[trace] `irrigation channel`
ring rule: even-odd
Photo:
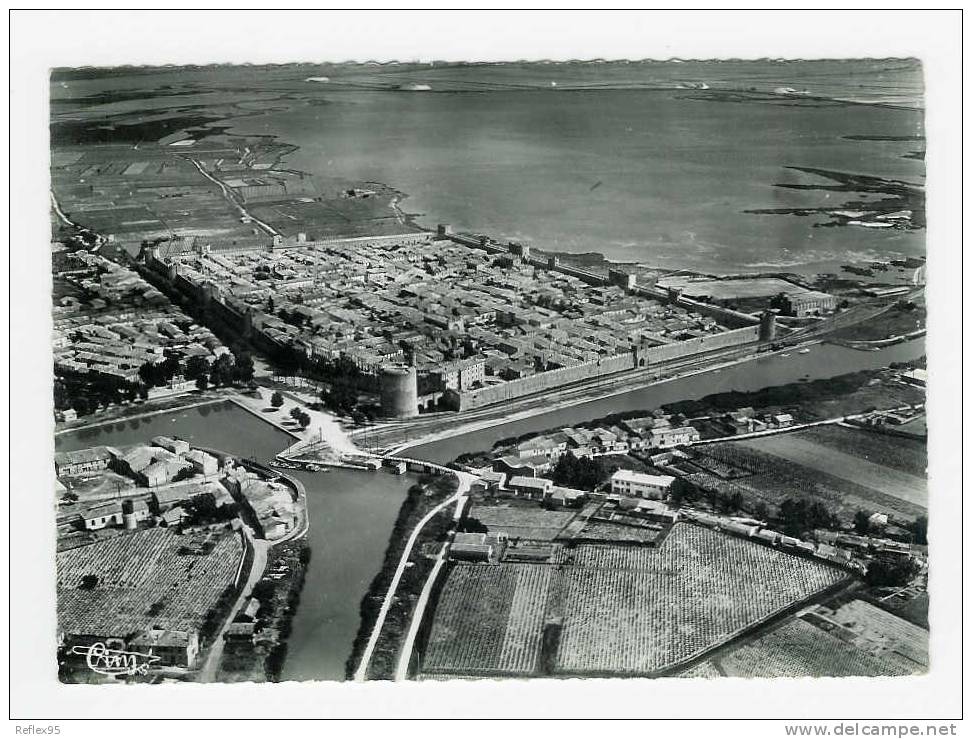
[[[288,657],[282,674],[285,680],[344,680],[345,664],[358,628],[360,603],[382,560],[396,516],[414,477],[334,468],[325,473],[291,471],[306,487],[309,507],[311,560],[289,643]],[[653,408],[665,403],[730,390],[748,391],[796,381],[818,379],[918,358],[924,353],[924,341],[920,339],[868,353],[833,345],[815,345],[809,354],[772,355],[707,373],[680,379],[411,448],[401,455],[445,464],[463,452],[489,448],[499,439],[553,427],[569,425],[624,410]],[[61,451],[100,445],[121,446],[145,442],[160,434],[176,435],[199,445],[267,462],[294,441],[289,435],[227,400],[210,404],[63,433],[56,437],[56,450]]]

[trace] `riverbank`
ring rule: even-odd
[[[854,349],[869,351],[874,351],[886,347],[924,337],[927,333],[926,329],[921,329],[905,334],[892,336],[885,339],[875,340],[867,340],[833,339],[834,343]]]
[[[373,580],[360,604],[361,623],[346,665],[346,679],[394,679],[400,649],[409,625],[414,602],[436,564],[436,556],[453,519],[446,504],[459,488],[459,480],[454,474],[445,474],[411,487],[400,509],[389,539],[381,568]],[[423,519],[440,506],[445,506],[417,530]],[[426,545],[434,545],[430,552]],[[363,657],[368,663],[362,666]],[[374,635],[376,627],[380,633]]]
[[[864,370],[835,377],[768,387],[748,392],[733,391],[713,394],[695,400],[689,399],[667,403],[654,407],[633,408],[575,423],[574,428],[595,429],[616,426],[630,419],[646,417],[656,411],[683,418],[686,425],[691,425],[700,432],[701,440],[716,438],[725,433],[718,421],[724,414],[744,408],[752,408],[755,416],[790,415],[792,426],[827,422],[834,419],[877,411],[891,411],[924,403],[925,393],[921,388],[900,382],[898,370],[912,369],[924,363],[920,360],[895,365],[890,368]],[[538,436],[562,431],[558,426],[498,440],[490,450],[469,451],[457,457],[454,463],[476,467],[491,464],[494,458],[503,454],[516,454],[516,445]],[[731,438],[744,438],[745,433]]]
[[[227,398],[220,396],[212,396],[196,401],[186,398],[192,394],[198,394],[202,391],[188,391],[184,394],[168,396],[155,401],[143,401],[106,409],[97,414],[97,419],[86,423],[79,419],[74,422],[61,422],[55,425],[55,436],[87,430],[110,424],[138,420],[156,415],[194,408],[221,402]]]
[[[254,585],[250,595],[258,601],[260,607],[254,620],[239,621],[240,626],[226,642],[215,678],[217,682],[279,682],[288,651],[288,639],[291,634],[293,619],[299,605],[311,554],[310,548],[304,540],[294,540],[273,545],[268,554],[264,574]]]

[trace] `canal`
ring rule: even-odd
[[[490,449],[499,440],[538,431],[569,426],[620,412],[635,410],[650,410],[675,401],[701,398],[707,395],[728,391],[751,392],[767,387],[808,380],[824,379],[862,370],[879,368],[894,363],[919,359],[925,352],[924,338],[915,340],[887,347],[879,351],[862,351],[829,344],[814,345],[806,355],[793,350],[784,354],[770,354],[755,360],[730,366],[717,371],[666,381],[640,389],[529,417],[490,428],[408,448],[402,453],[412,457],[442,463],[450,462],[462,453]]]
[[[307,490],[311,560],[288,642],[288,655],[282,676],[284,680],[344,680],[346,662],[360,622],[359,607],[372,579],[379,571],[394,522],[413,477],[348,470],[332,470],[326,473],[287,472],[300,480]],[[199,445],[266,462],[295,441],[291,436],[227,401],[108,424],[97,427],[58,435],[54,441],[57,452],[102,445],[121,446],[143,443],[158,435],[174,435]]]
[[[413,479],[386,474],[333,469],[326,473],[294,473],[307,488],[312,556],[299,607],[295,617],[283,676],[285,680],[344,680],[344,666],[358,628],[360,602],[379,569],[397,513]],[[730,390],[748,391],[805,379],[819,379],[914,359],[925,353],[923,339],[869,353],[828,345],[815,345],[808,354],[775,355],[705,374],[680,379],[491,428],[411,448],[408,456],[447,463],[463,452],[489,448],[499,439],[554,427],[560,427],[625,410],[650,409],[669,402]],[[145,442],[160,434],[176,435],[194,443],[265,461],[293,442],[291,436],[227,401],[57,435],[56,450],[62,451],[100,445],[121,446]]]

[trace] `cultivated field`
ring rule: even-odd
[[[688,669],[678,673],[675,677],[685,678],[708,679],[721,677],[722,675],[710,660],[698,664]]]
[[[627,545],[583,544],[564,550],[561,564],[457,565],[449,575],[433,617],[431,632],[422,667],[422,673],[464,675],[526,675],[549,674],[648,675],[657,673],[716,646],[741,631],[843,580],[846,576],[838,570],[816,562],[689,524],[677,524],[658,548]]]
[[[838,608],[831,619],[862,639],[873,645],[873,651],[884,654],[889,652],[918,666],[928,667],[928,630],[862,600],[854,600]]]
[[[450,575],[440,598],[440,604],[436,610],[423,667],[423,672],[459,674],[533,674],[538,667],[543,620],[548,588],[554,567],[545,565],[519,564],[505,564],[497,566],[457,565]]]
[[[871,653],[820,629],[801,619],[793,619],[777,629],[719,658],[718,662],[726,676],[774,678],[778,677],[859,676],[896,676],[913,674],[921,671],[916,664],[889,656],[882,657]]]
[[[818,563],[692,525],[678,524],[658,549],[585,545],[577,547],[574,566],[563,570],[566,583],[565,613],[557,660],[558,672],[634,675],[655,673],[709,649],[743,629],[843,579],[843,573]]]
[[[105,541],[57,553],[57,607],[59,627],[69,634],[110,635],[133,633],[152,627],[180,630],[198,629],[223,593],[233,582],[243,554],[243,546],[238,534],[226,534],[218,538],[209,554],[187,554],[185,548],[191,537],[178,535],[163,527],[110,538]],[[92,589],[82,589],[83,578],[93,574],[98,580]]]
[[[851,445],[845,452],[832,445],[824,445],[811,438],[797,434],[781,434],[738,442],[743,446],[774,455],[810,469],[826,471],[831,475],[859,486],[870,488],[921,506],[927,506],[926,478],[898,469],[870,461]]]
[[[629,542],[640,544],[650,544],[659,538],[663,532],[661,526],[657,529],[647,527],[624,525],[598,520],[592,520],[587,523],[579,534],[574,539],[575,541],[594,540]]]

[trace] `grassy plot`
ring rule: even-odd
[[[924,478],[927,464],[927,444],[918,439],[909,439],[866,430],[837,425],[827,425],[800,432],[801,437],[811,440],[815,443],[839,450],[872,463]]]
[[[828,426],[789,433],[694,447],[692,460],[682,466],[688,480],[704,489],[717,490],[728,495],[739,493],[751,511],[755,502],[777,507],[785,498],[805,498],[818,500],[842,520],[849,522],[858,510],[885,512],[901,519],[912,519],[927,513],[927,484],[924,474],[926,454],[924,441],[846,427]]]
[[[890,495],[920,506],[927,506],[927,485],[924,477],[916,475],[869,461],[851,449],[843,451],[798,434],[783,434],[738,442],[743,446],[775,455],[812,470],[824,471],[833,476],[860,486]]]
[[[468,518],[479,522],[491,533],[505,532],[511,539],[520,538],[538,540],[552,540],[576,514],[575,512],[549,511],[540,508],[534,503],[527,507],[522,507],[509,505],[487,506],[476,506],[470,510]]]

